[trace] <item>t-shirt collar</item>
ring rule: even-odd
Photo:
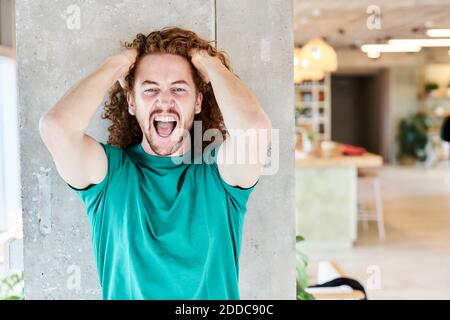
[[[142,146],[141,142],[138,143],[130,147],[130,151],[134,154],[136,159],[143,165],[154,167],[165,168],[173,168],[189,164],[192,162],[192,149],[182,155],[178,156],[162,156],[150,154],[145,151]]]

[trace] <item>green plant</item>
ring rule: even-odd
[[[438,89],[439,87],[439,85],[435,82],[427,82],[425,85],[425,90],[427,94],[433,91]]]
[[[306,270],[309,262],[308,257],[297,249],[296,253],[297,267],[296,265],[297,277],[297,300],[314,300],[313,296],[304,290],[308,287],[308,278]],[[296,238],[296,244],[297,244],[305,239],[301,236],[299,234]]]
[[[0,284],[0,300],[24,300],[23,289],[23,272],[18,272],[20,273],[15,273],[10,275],[2,280]]]
[[[414,113],[401,120],[398,127],[397,140],[399,147],[399,158],[406,156],[420,161],[425,161],[427,157],[426,148],[428,141],[428,135],[427,133],[430,126],[430,119],[425,113]]]

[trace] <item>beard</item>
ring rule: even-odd
[[[178,153],[186,153],[191,146],[190,132],[189,131],[193,124],[195,114],[193,109],[191,114],[186,115],[181,113],[177,106],[166,109],[156,108],[149,113],[146,117],[146,119],[137,119],[143,133],[144,138],[146,139],[149,147],[153,152],[155,154],[159,156],[169,156]],[[180,150],[183,148],[187,150]]]
[[[162,156],[169,156],[179,151],[183,144],[185,137],[182,135],[178,135],[178,137],[174,139],[168,139],[171,141],[161,142],[156,140],[160,139],[153,137],[155,133],[146,132],[145,137],[147,140],[148,144],[153,152],[157,155]]]
[[[173,128],[170,131],[166,128],[161,129],[162,125],[157,123],[157,121],[153,121],[147,126],[147,130],[143,131],[145,137],[151,150],[157,155],[162,156],[169,156],[181,151],[181,153],[186,153],[191,146],[191,138],[190,129],[193,125],[194,115],[192,114],[191,118],[186,124],[181,117],[177,116],[177,121]],[[154,117],[150,116],[150,119],[155,119]],[[184,147],[187,150],[180,150]]]

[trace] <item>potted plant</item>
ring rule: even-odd
[[[439,90],[439,85],[435,82],[427,82],[425,85],[425,92],[430,96],[436,96],[437,92],[438,88]]]
[[[0,300],[24,300],[23,287],[23,271],[18,273],[14,273],[8,276],[0,281]]]
[[[415,164],[416,161],[425,161],[427,157],[426,148],[428,141],[428,130],[430,126],[430,119],[425,113],[414,113],[401,120],[398,127],[397,140],[399,148],[398,158],[401,164],[408,165]]]
[[[308,287],[308,278],[306,270],[308,265],[308,260],[307,256],[302,253],[297,249],[296,256],[297,264],[296,268],[297,274],[297,300],[314,300],[314,296],[313,296],[304,290]],[[299,235],[296,238],[296,244],[298,245],[299,242],[304,241],[303,237]]]

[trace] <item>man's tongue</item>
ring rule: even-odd
[[[175,127],[176,123],[177,122],[172,121],[166,122],[160,121],[156,121],[156,123],[155,127],[158,134],[163,137],[167,137],[171,134]]]

